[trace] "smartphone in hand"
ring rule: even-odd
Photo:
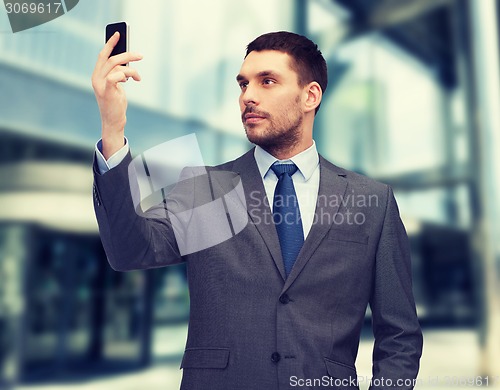
[[[129,26],[126,22],[122,21],[122,22],[113,23],[106,25],[105,34],[105,41],[106,43],[117,30],[120,34],[120,38],[110,55],[112,56],[126,52],[129,50],[128,44],[129,40]],[[129,65],[127,63],[122,65]]]

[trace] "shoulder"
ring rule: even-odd
[[[248,168],[250,164],[255,164],[254,151],[254,147],[237,158],[218,165],[212,166],[207,166],[207,170],[212,171],[233,171],[238,172],[245,168]]]
[[[342,204],[346,206],[348,210],[354,213],[362,213],[366,219],[366,226],[369,225],[376,229],[380,229],[386,219],[386,216],[389,211],[398,213],[398,208],[391,187],[387,184],[380,182],[362,174],[340,167],[328,161],[320,156],[320,169],[326,169],[335,172],[335,175],[327,174],[328,175],[321,174],[321,178],[331,178],[338,183],[342,181],[345,185],[344,189],[340,197]]]
[[[364,175],[357,172],[340,167],[330,162],[320,155],[320,169],[327,169],[332,171],[345,180],[352,191],[353,190],[358,193],[373,194],[377,194],[385,197],[390,190],[390,187],[386,184]]]

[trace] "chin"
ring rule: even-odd
[[[253,126],[244,125],[244,128],[247,138],[250,140],[254,138],[258,138],[259,134],[259,131]]]
[[[269,141],[267,134],[265,133],[265,129],[260,130],[255,126],[244,126],[247,138],[250,142],[255,144],[260,145]]]
[[[261,137],[249,135],[247,133],[247,139],[252,143],[259,146],[268,151],[273,149],[277,147],[277,143],[276,143],[275,139],[269,137],[261,136]]]

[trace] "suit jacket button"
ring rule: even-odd
[[[288,295],[287,294],[283,294],[279,299],[280,303],[284,304],[288,304],[290,301],[290,299]]]
[[[280,361],[281,357],[279,353],[278,352],[274,352],[271,356],[271,361],[275,363],[278,363]]]

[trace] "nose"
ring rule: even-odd
[[[244,88],[241,93],[241,99],[242,103],[246,106],[251,105],[258,105],[258,98],[256,88],[252,87],[250,83]]]

